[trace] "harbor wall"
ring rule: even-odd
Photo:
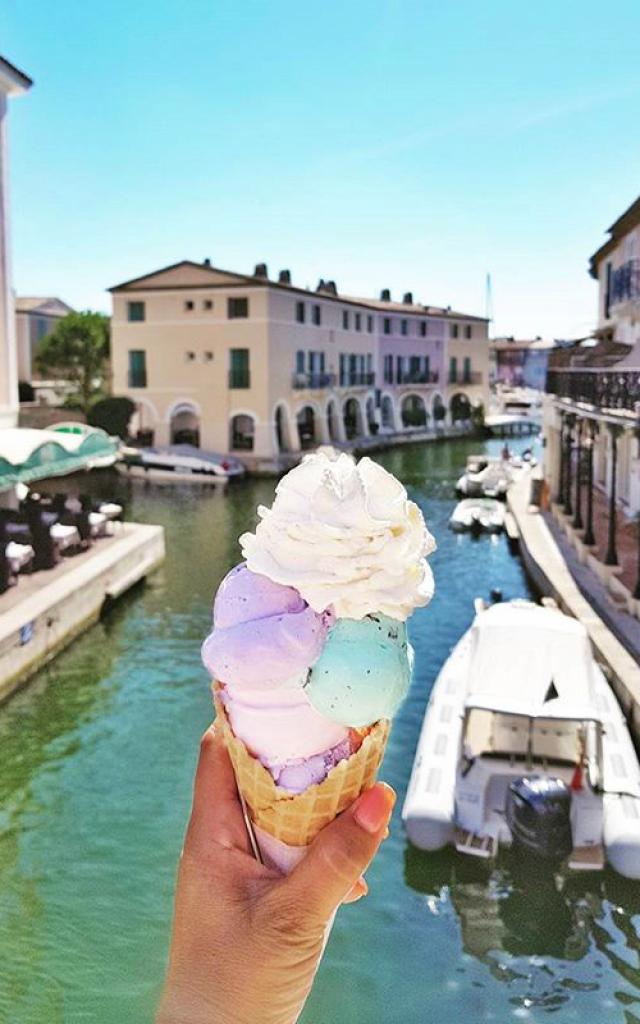
[[[587,630],[597,659],[605,673],[627,718],[635,742],[640,749],[640,668],[634,658],[608,627],[578,587],[549,529],[537,507],[529,504],[531,480],[525,478],[512,486],[507,496],[508,506],[518,526],[520,554],[527,572],[535,587],[544,595],[553,597],[560,609],[581,621]]]
[[[155,569],[165,559],[164,530],[158,526],[128,523],[117,526],[113,537],[97,543],[90,551],[64,562],[47,573],[40,573],[35,577],[21,577],[17,587],[3,595],[0,601],[0,704],[16,691],[27,679],[99,618],[105,604],[116,599]]]

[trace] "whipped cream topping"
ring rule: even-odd
[[[249,569],[283,585],[293,586],[316,613],[331,609],[336,616],[359,619],[377,611],[403,622],[417,606],[427,605],[434,592],[433,575],[425,559],[436,547],[418,506],[408,499],[405,489],[396,478],[368,457],[357,462],[344,452],[336,460],[319,451],[307,457],[278,483],[272,508],[258,507],[260,520],[255,533],[245,533],[239,540]]]

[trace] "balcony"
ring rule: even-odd
[[[375,372],[369,372],[367,373],[345,373],[340,377],[339,387],[344,388],[369,387],[375,384]]]
[[[437,372],[411,371],[407,371],[400,374],[397,380],[397,386],[414,385],[427,385],[438,383],[439,376]]]
[[[610,307],[620,306],[626,303],[640,303],[640,258],[629,260],[613,271],[611,276],[609,296],[609,303]]]
[[[248,368],[236,369],[238,368],[229,370],[228,381],[229,389],[246,389],[250,388],[250,372]]]
[[[472,371],[468,372],[449,373],[448,383],[451,385],[469,386],[474,385],[481,385],[483,382],[483,374],[479,371]]]
[[[600,409],[615,409],[626,410],[635,414],[635,407],[640,401],[640,370],[616,370],[608,369],[577,369],[547,370],[546,391],[558,397],[566,398],[578,403],[585,403]]]
[[[319,390],[334,387],[336,382],[336,375],[332,373],[318,372],[310,373],[294,373],[292,380],[292,388],[295,390]]]
[[[146,369],[137,369],[135,370],[129,370],[128,375],[128,384],[129,388],[147,388],[147,376]]]

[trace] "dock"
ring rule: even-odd
[[[98,620],[104,607],[144,578],[162,563],[165,555],[164,530],[158,526],[130,523],[114,524],[113,534],[96,542],[89,550],[73,557],[66,557],[53,569],[19,577],[18,584],[0,596],[0,703],[5,700],[33,674],[83,631]]]

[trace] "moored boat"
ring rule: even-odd
[[[159,483],[176,483],[185,482],[199,484],[225,482],[242,477],[245,472],[244,465],[232,457],[204,451],[189,444],[181,444],[164,447],[134,448],[125,447],[121,449],[121,457],[116,468],[122,473],[134,478],[140,478]]]
[[[416,847],[432,851],[451,844],[464,854],[487,858],[495,857],[500,846],[513,846],[528,856],[565,860],[570,870],[600,870],[606,861],[623,876],[640,879],[640,768],[624,716],[604,675],[594,658],[585,626],[553,607],[541,607],[525,601],[512,601],[487,608],[479,607],[473,625],[461,638],[437,677],[426,712],[402,815],[407,834]]]
[[[498,533],[504,528],[505,518],[505,509],[504,504],[494,499],[486,498],[467,498],[459,502],[456,506],[449,521],[450,528],[456,532],[462,532],[469,531],[473,533],[487,532]]]

